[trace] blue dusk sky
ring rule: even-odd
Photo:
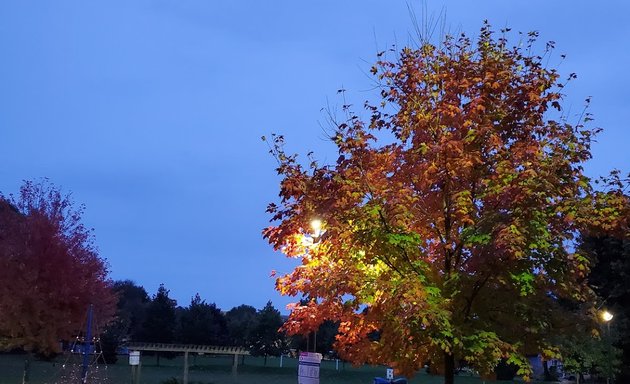
[[[163,282],[180,305],[187,306],[194,293],[226,310],[243,303],[261,308],[268,299],[281,309],[292,299],[278,296],[269,271],[288,272],[295,263],[273,252],[260,233],[269,223],[265,205],[277,200],[279,178],[275,172],[276,163],[260,138],[273,132],[285,135],[289,152],[307,153],[311,149],[323,163],[336,160],[335,149],[326,139],[326,117],[321,108],[343,104],[336,91],[344,87],[347,101],[357,106],[376,95],[367,73],[377,51],[407,43],[414,30],[407,6],[414,7],[419,20],[425,7],[429,14],[446,13],[445,26],[452,32],[462,31],[474,36],[486,18],[498,29],[511,26],[515,43],[518,31],[540,31],[540,53],[548,39],[556,42],[556,53],[550,62],[565,76],[575,71],[579,78],[567,87],[564,105],[577,116],[586,97],[591,96],[595,125],[604,128],[593,148],[594,159],[586,167],[589,176],[597,177],[616,167],[627,173],[629,164],[630,78],[630,1],[474,1],[330,0],[318,1],[158,0],[46,1],[4,0],[0,2],[0,189],[4,194],[17,192],[22,180],[46,177],[87,207],[83,221],[94,229],[101,256],[108,260],[112,279],[132,279],[153,294]]]

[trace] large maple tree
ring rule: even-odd
[[[115,310],[116,298],[112,290],[105,262],[99,255],[94,245],[92,232],[81,223],[82,208],[76,208],[68,196],[61,193],[58,188],[44,180],[40,182],[25,182],[16,199],[0,198],[0,348],[21,348],[47,355],[59,352],[60,340],[69,340],[78,334],[85,326],[87,310],[93,303],[95,323],[99,329],[110,320]]]
[[[554,43],[548,43],[542,57],[530,54],[537,33],[524,34],[523,46],[509,46],[505,33],[497,34],[486,23],[474,41],[465,35],[445,38],[438,44],[424,43],[417,47],[390,50],[396,57],[392,61],[382,52],[372,70],[380,88],[380,102],[364,104],[368,115],[365,120],[345,106],[348,118],[334,124],[332,139],[340,154],[335,164],[302,166],[297,156],[285,153],[283,136],[273,135],[271,150],[279,162],[278,172],[282,177],[279,202],[268,206],[274,224],[262,232],[275,249],[302,260],[300,266],[277,279],[277,288],[282,294],[309,298],[306,304],[295,304],[285,327],[291,333],[309,333],[326,319],[340,323],[335,346],[342,357],[353,362],[388,364],[409,376],[428,361],[452,384],[455,364],[463,359],[483,373],[490,373],[500,359],[518,365],[523,376],[529,375],[526,353],[542,353],[547,357],[558,356],[558,347],[553,344],[554,319],[562,318],[560,299],[589,303],[592,293],[587,285],[588,259],[573,249],[574,239],[586,212],[593,215],[590,182],[582,173],[582,164],[591,157],[590,140],[597,130],[584,127],[589,115],[572,125],[561,113],[563,81],[556,70],[545,65]],[[321,230],[313,232],[308,225],[315,218],[321,221]]]

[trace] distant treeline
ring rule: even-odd
[[[213,303],[208,303],[197,294],[186,307],[177,306],[177,302],[169,297],[169,290],[162,284],[151,298],[145,289],[130,280],[114,281],[113,289],[118,298],[117,310],[115,319],[101,334],[101,344],[108,361],[115,361],[116,351],[127,342],[147,342],[226,346],[236,346],[248,349],[253,356],[277,356],[287,353],[291,350],[314,350],[326,354],[331,353],[337,327],[334,323],[326,322],[318,330],[308,337],[286,335],[281,329],[284,319],[270,300],[261,310],[248,305],[241,305],[224,312]]]

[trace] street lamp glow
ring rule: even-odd
[[[613,314],[612,314],[606,310],[604,311],[603,311],[601,315],[602,319],[606,322],[608,322],[614,318]]]
[[[322,223],[321,220],[317,219],[313,219],[310,224],[313,231],[313,236],[318,238],[321,232]]]

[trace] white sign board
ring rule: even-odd
[[[320,353],[303,352],[300,353],[298,369],[298,384],[319,384],[319,374],[322,357]]]
[[[386,372],[386,378],[389,380],[393,380],[394,378],[394,370],[390,368],[388,368]]]
[[[139,365],[140,363],[140,351],[130,351],[129,354],[129,364],[133,366],[134,365]]]

